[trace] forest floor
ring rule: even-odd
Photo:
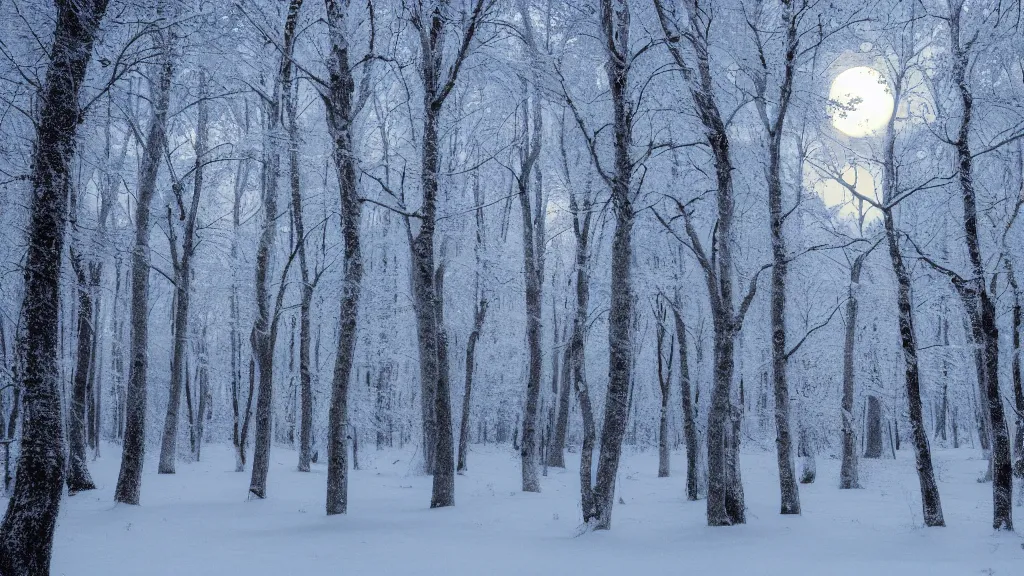
[[[776,467],[771,453],[744,454],[742,463],[748,510],[747,525],[727,528],[705,527],[705,503],[684,501],[684,455],[673,452],[673,477],[658,479],[656,453],[626,453],[622,462],[612,531],[579,535],[578,455],[567,454],[568,469],[550,469],[540,494],[521,493],[518,457],[509,447],[475,446],[469,456],[470,472],[457,478],[456,508],[428,510],[431,478],[412,473],[411,450],[360,453],[363,469],[351,473],[349,514],[328,518],[323,513],[326,471],[320,463],[309,474],[295,471],[296,452],[274,448],[266,501],[246,501],[249,473],[236,473],[230,446],[205,446],[202,463],[178,463],[177,475],[157,475],[155,462],[147,461],[140,507],[114,505],[112,498],[121,449],[107,444],[103,457],[90,466],[99,489],[64,499],[51,565],[53,575],[279,575],[296,574],[493,575],[572,574],[859,575],[1024,575],[1024,549],[1018,533],[995,533],[991,528],[991,487],[976,481],[986,465],[976,450],[936,451],[935,458],[947,528],[923,529],[912,451],[902,450],[897,460],[861,461],[862,490],[837,490],[838,461],[819,459],[817,482],[801,486],[803,516],[780,517]],[[1024,508],[1015,508],[1018,523],[1024,526]]]

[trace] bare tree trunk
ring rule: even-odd
[[[557,395],[557,412],[554,419],[554,432],[549,455],[549,466],[565,468],[564,453],[567,436],[570,405],[570,392],[572,384],[571,365],[571,345],[567,345],[564,350],[561,369],[561,383]]]
[[[209,370],[209,364],[206,329],[204,324],[198,350],[198,360],[197,377],[199,389],[198,416],[196,423],[194,439],[191,448],[193,460],[199,462],[202,444],[204,439],[205,425],[210,405]]]
[[[119,305],[123,282],[122,283],[121,259],[117,258],[115,262],[115,288],[113,302],[114,312],[114,324],[111,360],[114,377],[112,384],[112,390],[114,398],[115,421],[113,438],[119,442],[123,442],[126,412],[125,407],[125,394],[124,320]]]
[[[866,432],[866,444],[864,458],[875,459],[881,458],[883,448],[881,403],[876,395],[870,395],[867,397]]]
[[[150,255],[150,208],[156,189],[156,181],[166,139],[166,128],[172,77],[174,70],[171,49],[173,32],[168,30],[154,34],[161,53],[157,79],[152,88],[151,99],[153,107],[140,165],[138,191],[136,202],[136,230],[132,261],[130,366],[126,402],[126,419],[121,466],[115,493],[115,502],[139,505],[142,471],[145,452],[145,432],[148,360],[148,331]]]
[[[860,488],[859,480],[854,410],[855,382],[855,349],[860,277],[864,261],[869,252],[863,252],[855,258],[851,267],[848,295],[846,306],[846,322],[844,344],[843,389],[841,408],[843,447],[839,489],[851,489]]]
[[[176,180],[173,185],[180,211],[179,220],[184,220],[181,251],[179,256],[174,230],[175,225],[168,205],[167,214],[175,281],[174,311],[172,332],[173,338],[169,396],[161,445],[158,474],[175,474],[179,412],[182,388],[182,378],[187,370],[185,357],[189,338],[189,312],[191,299],[192,261],[196,247],[195,238],[199,204],[202,192],[204,165],[207,148],[208,130],[207,76],[205,71],[200,71],[198,96],[193,193],[188,211],[184,211],[182,183]]]
[[[540,492],[537,464],[538,452],[537,423],[542,371],[541,326],[542,303],[541,286],[541,265],[543,240],[535,229],[536,224],[530,197],[530,179],[532,170],[540,152],[540,126],[534,124],[529,143],[523,153],[520,172],[516,177],[522,218],[526,313],[527,317],[526,336],[529,354],[525,406],[523,415],[521,453],[522,490],[528,492]],[[524,142],[528,131],[528,103],[524,101]],[[537,112],[535,118],[541,115]]]
[[[476,345],[482,330],[488,304],[487,300],[481,296],[475,308],[473,329],[468,338],[466,351],[465,370],[465,389],[463,398],[462,413],[458,450],[457,472],[462,472],[467,469],[466,462],[469,432],[469,423]]]
[[[230,325],[231,379],[232,431],[232,439],[236,452],[236,471],[240,472],[244,469],[246,453],[245,444],[245,435],[242,431],[243,419],[247,421],[250,404],[245,407],[246,412],[242,415],[242,346],[239,292],[237,269],[239,263],[238,250],[238,241],[241,222],[241,199],[248,182],[248,158],[239,162],[234,184],[234,199],[232,213],[232,227],[233,231],[230,252],[230,257],[232,264],[232,279],[230,299]],[[248,395],[251,405],[252,389],[252,381],[250,377],[250,390]],[[246,121],[248,124],[248,110],[246,106]]]
[[[254,356],[250,353],[248,371],[248,391],[239,433],[238,451],[236,465],[236,472],[243,472],[246,461],[246,449],[248,442],[248,434],[252,413],[252,407],[254,395],[256,389],[255,378],[256,365]]]
[[[444,44],[449,26],[448,0],[442,0],[426,13],[422,5],[411,10],[413,27],[419,32],[421,77],[423,84],[424,111],[422,139],[421,178],[423,204],[417,215],[420,224],[418,233],[413,234],[407,217],[412,263],[412,279],[420,364],[424,462],[425,471],[434,475],[431,502],[431,508],[454,506],[455,460],[451,424],[450,392],[448,388],[448,375],[441,372],[442,326],[436,314],[442,303],[443,294],[435,288],[434,236],[436,228],[439,167],[439,120],[445,101],[455,86],[461,67],[470,51],[470,45],[485,12],[484,0],[474,0],[471,14],[465,22],[458,51],[446,74],[443,67]]]
[[[302,0],[290,0],[283,35],[283,50],[271,97],[265,104],[264,165],[262,183],[264,221],[256,258],[255,284],[257,313],[250,339],[258,370],[258,396],[256,412],[252,476],[249,493],[258,498],[265,498],[271,441],[273,410],[273,364],[277,325],[286,275],[282,272],[282,283],[278,293],[277,304],[271,309],[268,280],[271,252],[276,239],[277,197],[280,169],[280,156],[276,141],[281,119],[282,89],[290,79],[295,32]]]
[[[269,133],[264,140],[264,164],[262,182],[262,196],[264,220],[256,257],[255,281],[256,319],[250,335],[250,340],[256,367],[258,396],[256,404],[252,474],[249,493],[258,498],[264,498],[266,494],[266,479],[269,467],[269,455],[271,439],[273,388],[273,367],[274,345],[271,339],[271,305],[269,291],[270,258],[277,231],[277,186],[279,155],[272,148],[276,145]],[[269,119],[277,115],[276,104],[267,105],[266,114],[268,118],[265,129],[269,132],[273,130],[277,122]]]
[[[687,12],[681,24],[675,11],[661,0],[655,0],[655,6],[671,55],[688,85],[690,93],[713,155],[716,175],[717,224],[712,254],[709,258],[692,223],[690,211],[681,203],[677,203],[685,224],[689,247],[696,256],[705,276],[714,323],[714,383],[707,424],[708,479],[707,519],[709,526],[725,526],[746,522],[743,510],[743,494],[738,461],[738,435],[734,435],[736,443],[730,444],[730,432],[727,427],[731,411],[730,392],[734,369],[734,347],[745,315],[756,292],[758,274],[754,275],[737,311],[733,299],[732,226],[735,208],[729,135],[715,98],[707,35],[708,15],[694,3],[687,3],[683,9]],[[693,52],[693,65],[688,62],[679,43],[684,38]],[[696,32],[682,35],[681,26]]]
[[[1024,386],[1022,386],[1021,349],[1021,331],[1024,320],[1024,313],[1022,309],[1020,290],[1009,255],[1004,255],[1004,262],[1013,297],[1012,320],[1012,377],[1016,422],[1013,452],[1015,457],[1013,468],[1013,473],[1020,481],[1024,481]]]
[[[905,377],[911,424],[918,474],[921,487],[923,515],[926,526],[944,526],[944,522],[937,485],[935,480],[927,434],[924,428],[920,391],[920,383],[916,337],[913,325],[911,297],[911,280],[902,258],[891,210],[885,209],[883,215],[890,256],[897,279],[897,300],[900,332],[905,366]],[[891,185],[888,181],[893,173],[889,169],[894,165],[886,163],[887,187]],[[890,136],[887,142],[887,148],[891,148],[894,137]],[[892,194],[886,194],[886,198],[892,198]],[[869,432],[869,446],[872,439]]]
[[[686,487],[687,501],[697,501],[699,494],[698,469],[699,447],[695,420],[696,416],[690,376],[686,329],[682,314],[682,302],[678,291],[671,307],[674,316],[675,328],[679,351],[680,363],[680,386],[682,409],[682,414],[687,460],[687,474]]]
[[[79,93],[91,58],[94,39],[107,7],[106,0],[77,1],[58,1],[56,20],[47,73],[39,95],[40,108],[31,167],[32,201],[25,265],[25,284],[21,315],[25,326],[18,338],[19,357],[25,362],[20,384],[25,390],[25,413],[15,488],[0,527],[0,573],[12,576],[49,574],[52,544],[64,481],[65,452],[58,379],[58,331],[60,308],[60,273],[68,210],[71,164],[77,129],[80,124]]]
[[[465,364],[465,381],[458,448],[457,472],[461,473],[467,470],[467,464],[472,385],[475,366],[476,345],[479,339],[485,319],[488,302],[480,286],[480,277],[483,266],[481,253],[484,245],[484,230],[483,197],[479,180],[479,173],[475,172],[473,185],[474,201],[477,207],[475,211],[475,235],[474,254],[475,258],[474,279],[474,291],[477,301],[474,311],[474,322],[472,330],[467,341]]]
[[[661,395],[659,433],[659,458],[658,477],[669,477],[670,471],[669,416],[669,402],[672,377],[672,368],[674,353],[674,335],[668,344],[668,359],[664,358],[667,312],[666,306],[659,295],[655,310],[655,317],[657,321],[656,336],[657,373]]]
[[[364,69],[358,102],[353,102],[355,84],[349,62],[345,9],[334,0],[326,0],[331,48],[328,61],[330,76],[329,97],[325,98],[328,126],[333,145],[333,152],[339,185],[342,210],[342,234],[345,242],[344,261],[344,284],[341,297],[339,338],[333,377],[329,422],[328,447],[328,475],[326,509],[328,515],[346,513],[348,480],[346,430],[347,426],[347,399],[357,333],[357,317],[363,271],[360,238],[361,208],[357,190],[357,170],[351,126],[367,97],[369,82],[369,69]],[[369,4],[370,36],[370,54],[373,55],[373,5]],[[353,450],[357,441],[353,432]]]
[[[575,193],[570,194],[570,207],[573,217],[573,228],[576,244],[574,257],[576,306],[566,364],[571,364],[571,375],[580,406],[583,428],[583,434],[580,460],[581,504],[583,522],[588,525],[597,520],[597,509],[593,492],[593,452],[596,439],[596,428],[592,405],[585,373],[585,352],[587,321],[589,310],[589,244],[593,210],[593,203],[588,184],[579,202]],[[568,160],[563,141],[560,142],[563,162],[563,171],[569,183]],[[559,421],[562,428],[563,417],[560,412]],[[567,426],[568,414],[566,409],[565,421]]]
[[[973,96],[967,75],[970,45],[964,47],[961,42],[961,16],[965,7],[965,0],[950,3],[949,31],[951,44],[952,72],[954,84],[958,88],[961,99],[961,120],[957,140],[955,144],[958,163],[958,174],[963,203],[965,240],[971,264],[971,280],[963,285],[960,291],[970,315],[972,331],[981,352],[986,413],[991,427],[992,441],[991,463],[993,478],[993,529],[1012,531],[1012,478],[1009,434],[999,384],[999,336],[994,303],[986,288],[985,271],[980,246],[977,219],[976,196],[973,181],[973,156],[969,142],[973,109]]]
[[[76,247],[72,246],[70,250],[70,258],[77,281],[78,305],[77,332],[78,336],[76,365],[73,380],[73,391],[69,417],[69,459],[66,481],[70,495],[96,488],[87,466],[86,443],[86,407],[88,396],[88,381],[90,377],[94,335],[94,292],[90,289],[88,275],[82,256]],[[72,202],[77,203],[75,199],[76,193],[72,191]]]
[[[634,303],[631,273],[632,247],[632,234],[635,217],[631,200],[631,178],[634,166],[630,153],[632,138],[629,68],[631,57],[629,40],[630,14],[628,0],[601,0],[601,27],[608,54],[606,69],[612,99],[614,142],[614,174],[610,179],[612,201],[616,218],[616,225],[612,240],[611,261],[611,299],[608,323],[609,339],[609,378],[596,483],[594,487],[594,502],[597,514],[595,529],[610,529],[617,471],[629,413],[628,401],[633,364],[632,327]]]
[[[289,179],[291,194],[293,224],[296,238],[302,287],[300,304],[299,339],[300,429],[299,434],[299,453],[297,469],[303,472],[309,472],[312,453],[312,429],[313,407],[312,375],[310,366],[311,324],[311,308],[314,291],[314,280],[310,278],[306,247],[306,236],[303,209],[303,197],[300,176],[299,154],[300,140],[298,120],[297,88],[293,88],[293,83],[290,73],[282,87],[285,110],[288,118],[289,162]]]

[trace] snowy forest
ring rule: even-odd
[[[0,575],[93,574],[573,574],[665,573],[691,567],[697,574],[1021,574],[1024,549],[1012,518],[1024,505],[1024,287],[1024,72],[1024,6],[1014,0],[0,0],[0,510]]]

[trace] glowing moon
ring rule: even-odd
[[[829,94],[829,99],[833,102],[831,115],[833,125],[836,129],[850,137],[863,137],[875,135],[886,126],[893,112],[894,101],[885,80],[877,70],[869,67],[855,67],[846,70],[838,75],[833,82]]]

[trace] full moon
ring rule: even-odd
[[[875,135],[878,131],[886,126],[892,114],[894,101],[885,80],[877,70],[869,67],[854,67],[841,72],[833,81],[828,98],[833,102],[832,121],[834,127],[848,136],[857,138]]]

